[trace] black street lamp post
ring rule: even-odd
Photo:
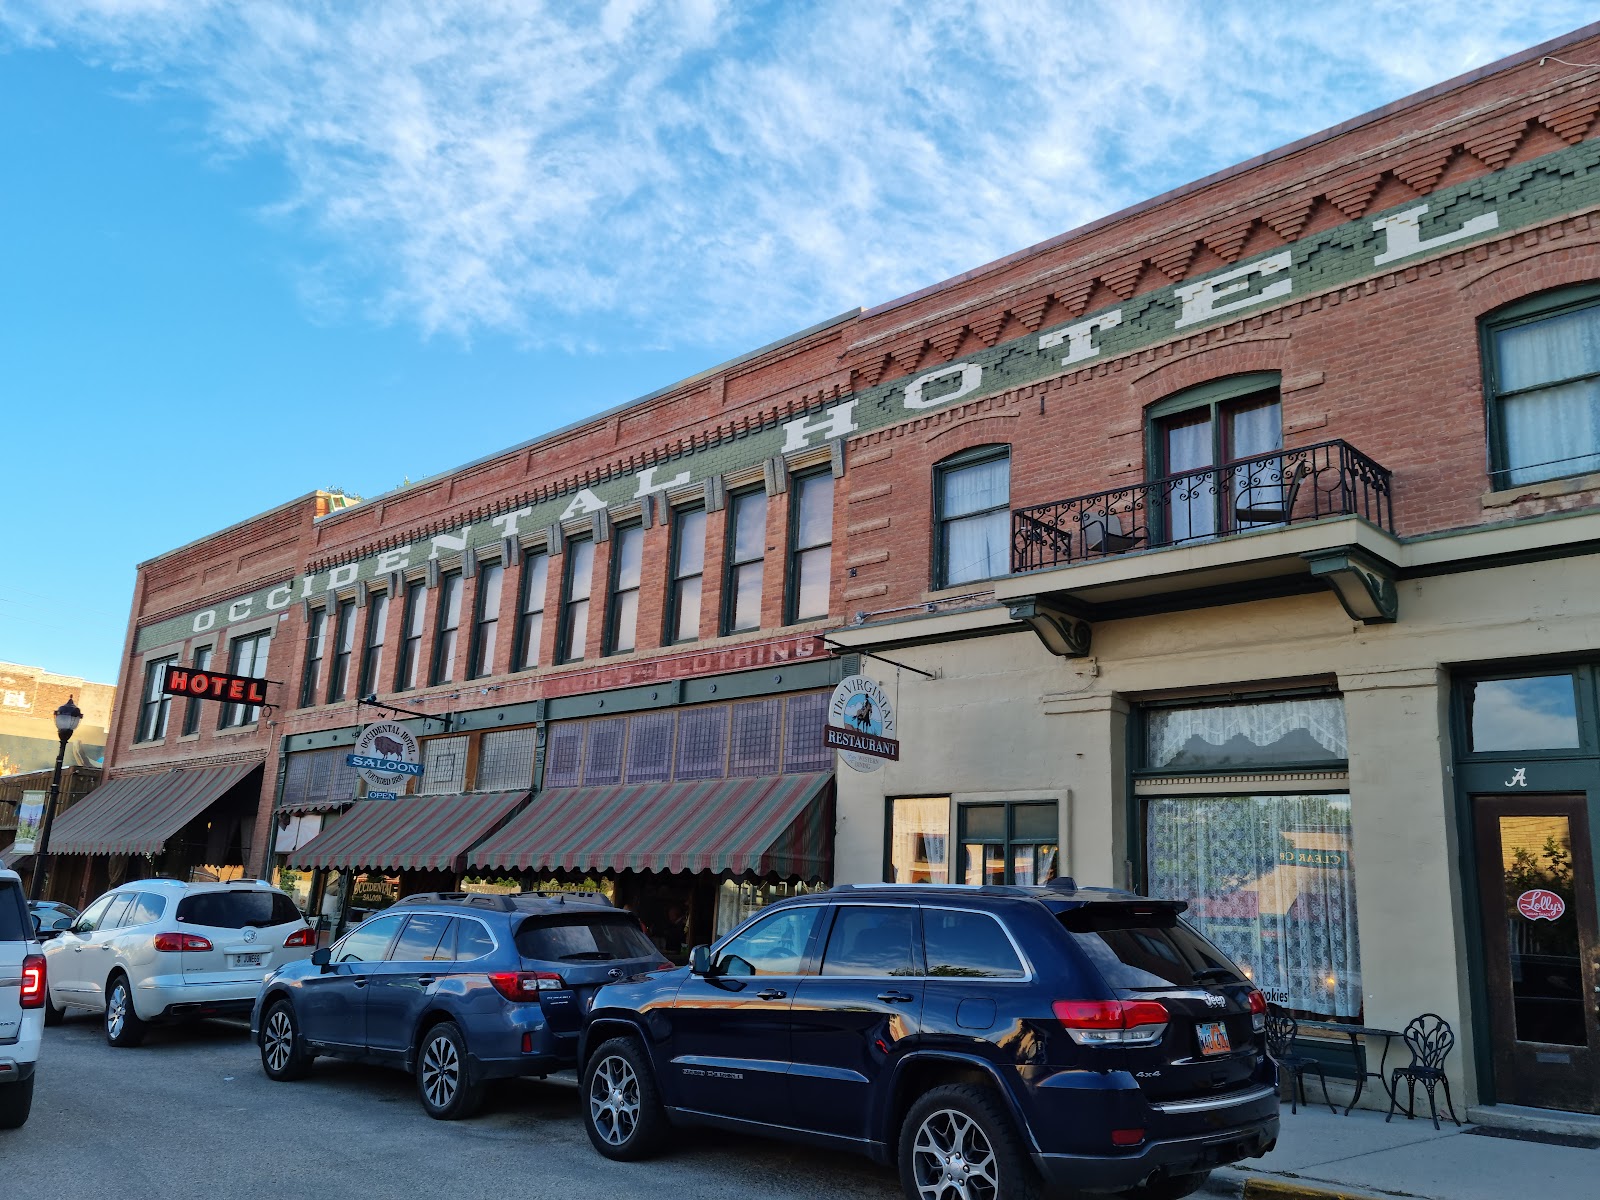
[[[60,788],[65,752],[69,741],[82,719],[83,714],[70,697],[54,714],[60,745],[54,767],[51,785],[35,850],[35,862],[30,888],[30,900],[41,899],[50,864],[49,841]]]

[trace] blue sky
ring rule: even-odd
[[[315,3],[184,0],[0,0],[0,423],[10,475],[0,582],[0,659],[114,681],[137,562],[322,485],[374,496],[629,399],[853,306],[878,304],[1580,25],[1595,14],[1588,3],[1477,0],[1301,5],[1215,2],[739,3]]]

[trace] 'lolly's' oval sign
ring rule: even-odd
[[[1565,903],[1559,895],[1551,891],[1543,889],[1534,889],[1523,893],[1517,900],[1517,908],[1522,915],[1531,920],[1548,920],[1553,921],[1561,917],[1565,911]]]

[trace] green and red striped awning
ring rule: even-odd
[[[263,769],[259,761],[218,766],[180,769],[115,778],[100,786],[54,819],[48,848],[50,853],[73,855],[129,854],[155,854],[162,851],[167,840],[252,773]]]
[[[814,880],[830,877],[832,851],[831,772],[654,784],[638,784],[560,788],[542,792],[526,810],[467,854],[468,865],[476,868],[597,872],[632,870],[747,873]]]
[[[528,797],[527,789],[517,791],[408,796],[392,801],[365,800],[354,803],[344,816],[287,856],[288,865],[295,869],[458,870],[457,859],[475,843],[494,831]]]

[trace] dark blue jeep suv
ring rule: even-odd
[[[391,1065],[415,1073],[424,1110],[440,1120],[467,1117],[477,1108],[486,1080],[514,1076],[540,1076],[575,1065],[584,1008],[602,983],[667,964],[631,914],[562,893],[499,895],[435,893],[408,897],[352,930],[332,946],[267,976],[250,1022],[266,1075],[278,1081],[304,1077],[316,1056],[324,1054]]]
[[[1236,966],[1178,916],[1186,905],[1057,881],[1045,886],[853,886],[781,902],[764,909],[711,948],[697,947],[688,968],[654,972],[603,987],[595,997],[582,1048],[583,1115],[595,1149],[613,1159],[637,1159],[662,1147],[670,1123],[701,1124],[782,1136],[859,1151],[897,1167],[911,1200],[1023,1200],[1057,1188],[1171,1198],[1195,1191],[1213,1167],[1268,1152],[1279,1132],[1276,1075],[1264,1043],[1266,1001]]]

